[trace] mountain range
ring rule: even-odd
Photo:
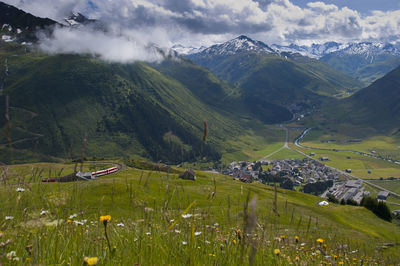
[[[399,68],[365,89],[361,89],[365,81],[346,74],[367,65],[377,78],[396,65],[397,47],[377,45],[371,50],[371,44],[357,45],[340,50],[335,50],[340,44],[332,43],[320,48],[321,58],[312,58],[293,51],[283,51],[243,35],[222,44],[200,49],[183,57],[171,52],[163,53],[163,60],[158,63],[135,62],[122,64],[105,62],[95,56],[66,54],[52,55],[37,51],[35,44],[37,40],[37,29],[50,35],[54,26],[75,28],[96,24],[92,29],[102,30],[99,22],[87,19],[82,14],[73,14],[62,23],[37,17],[0,2],[0,16],[2,25],[0,47],[0,61],[5,63],[0,65],[0,109],[5,110],[5,96],[9,97],[11,121],[11,134],[7,133],[7,122],[4,116],[0,116],[0,161],[8,161],[7,136],[11,136],[15,161],[25,162],[28,157],[45,160],[53,157],[62,158],[80,157],[83,135],[88,134],[87,156],[138,156],[175,163],[203,159],[215,161],[220,159],[224,150],[233,150],[227,142],[261,125],[284,122],[292,119],[294,112],[304,112],[312,110],[323,110],[332,121],[339,119],[355,124],[367,124],[385,130],[391,130],[398,125],[399,109]],[[357,60],[362,62],[349,69],[351,65],[347,60]],[[340,62],[348,67],[340,72]],[[183,51],[195,50],[176,46]],[[365,52],[374,50],[375,54],[369,53],[367,58]],[[23,45],[27,41],[32,42],[32,46]],[[388,64],[389,57],[393,59],[393,65]],[[343,98],[354,93],[352,97]]]
[[[293,44],[287,45],[280,45],[274,44],[270,46],[262,42],[253,40],[245,36],[239,36],[238,38],[219,45],[214,45],[208,48],[202,47],[198,49],[194,48],[186,49],[180,45],[178,50],[175,47],[171,48],[181,53],[189,58],[194,58],[199,54],[211,53],[217,55],[226,55],[246,51],[256,51],[267,54],[299,54],[306,57],[317,59],[350,76],[366,85],[370,84],[377,79],[383,76],[395,68],[400,65],[400,43],[394,44],[378,42],[343,43],[331,42],[320,44],[313,44],[310,46],[301,46]]]
[[[198,53],[185,56],[198,64],[210,69],[215,75],[234,84],[240,88],[249,105],[253,105],[255,100],[259,105],[278,104],[283,106],[300,105],[312,106],[320,104],[325,98],[354,91],[362,87],[361,83],[327,65],[319,60],[303,56],[297,53],[278,52],[263,43],[244,36],[240,36],[220,45],[214,45]]]

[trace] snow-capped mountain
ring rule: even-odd
[[[310,46],[300,46],[293,44],[287,46],[279,45],[273,45],[272,47],[282,52],[286,52],[299,53],[305,56],[316,58],[321,58],[327,55],[333,54],[340,55],[360,55],[371,56],[383,54],[389,54],[397,56],[400,56],[400,50],[394,46],[395,45],[376,42],[377,43],[369,42],[351,43],[345,44],[333,42],[329,42],[322,44],[313,44]]]
[[[299,54],[313,58],[319,58],[325,55],[326,54],[332,53],[344,48],[346,46],[344,45],[339,43],[333,42],[326,42],[328,43],[320,44],[313,44],[310,46],[300,46],[295,44],[291,44],[287,46],[279,45],[276,44],[272,45],[273,48],[281,52],[299,53]]]
[[[389,54],[399,56],[400,56],[400,52],[395,46],[391,44],[379,43],[366,42],[362,42],[360,43],[353,43],[349,44],[343,49],[337,52],[341,53],[339,54],[354,55],[364,55],[368,56],[369,55],[374,56],[372,55]]]
[[[202,54],[213,55],[231,55],[243,52],[257,52],[270,54],[274,54],[277,52],[264,43],[260,41],[256,41],[251,39],[243,35],[222,44],[214,45],[206,49],[201,52]]]
[[[75,27],[82,25],[85,25],[94,22],[96,22],[96,20],[89,19],[80,13],[74,12],[73,11],[69,17],[64,19],[68,26]]]
[[[182,45],[178,44],[171,47],[171,49],[175,51],[179,54],[183,55],[187,55],[201,52],[207,48],[208,47],[202,46],[199,48],[197,48],[192,46],[186,47]]]

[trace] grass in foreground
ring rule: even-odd
[[[195,265],[241,265],[246,264],[269,265],[305,264],[310,265],[333,262],[373,264],[394,264],[400,261],[398,246],[377,250],[385,242],[400,243],[400,232],[395,225],[381,220],[362,207],[331,205],[323,207],[317,205],[318,197],[285,190],[277,190],[277,210],[281,216],[276,216],[272,209],[274,196],[273,188],[259,184],[247,184],[233,181],[230,177],[199,172],[197,181],[185,181],[167,173],[142,171],[131,169],[91,182],[42,184],[32,172],[50,167],[55,171],[66,167],[62,165],[48,164],[2,168],[0,223],[1,233],[0,261],[5,264],[18,257],[20,263],[50,265],[61,264],[80,265],[85,257],[97,257],[100,265],[131,265],[137,263],[144,265],[184,264]],[[98,218],[111,214],[111,220],[107,222],[107,234],[110,246],[104,233],[104,224]],[[24,192],[16,192],[17,188],[23,188]],[[316,242],[320,237],[324,243]]]

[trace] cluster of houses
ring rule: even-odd
[[[330,180],[334,181],[339,179],[339,175],[335,171],[330,168],[326,167],[324,164],[311,159],[306,158],[302,160],[298,159],[291,160],[293,159],[280,160],[272,161],[271,164],[272,167],[270,173],[272,175],[279,175],[285,178],[288,178],[292,180],[295,186],[300,186],[303,184],[313,183],[326,181]]]
[[[339,179],[339,174],[335,171],[325,166],[324,164],[312,159],[305,158],[304,160],[296,159],[277,160],[269,162],[268,161],[248,162],[232,162],[222,173],[233,177],[245,182],[251,182],[259,179],[260,171],[262,171],[272,176],[278,176],[287,179],[292,179],[294,186],[300,186],[304,184],[313,183],[331,180],[334,181]]]
[[[222,173],[223,174],[231,176],[243,182],[250,183],[258,179],[258,177],[260,173],[264,168],[264,167],[269,165],[269,161],[247,162],[242,161],[238,162],[233,162],[228,165],[227,169],[223,170]]]
[[[363,184],[363,180],[347,180],[349,181],[335,183],[334,185],[322,194],[322,198],[323,197],[327,198],[329,194],[333,195],[334,197],[340,201],[344,200],[346,202],[349,200],[353,200],[359,204],[361,204],[360,203],[364,197],[369,196],[369,192],[364,190]]]

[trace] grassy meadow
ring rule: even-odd
[[[376,263],[380,265],[396,264],[400,261],[399,246],[381,248],[384,243],[400,243],[400,231],[396,225],[383,221],[364,208],[338,205],[318,206],[320,198],[292,191],[277,189],[276,196],[272,187],[256,183],[246,184],[218,174],[198,172],[196,181],[182,180],[175,174],[126,168],[116,174],[88,182],[60,183],[40,183],[41,178],[56,175],[60,172],[66,174],[74,169],[72,164],[29,164],[24,165],[1,167],[0,199],[2,203],[0,210],[0,263],[7,265],[81,265],[85,257],[97,257],[99,265],[248,265],[317,265],[335,263],[370,265]],[[111,221],[103,222],[98,219],[105,215],[111,215]]]

